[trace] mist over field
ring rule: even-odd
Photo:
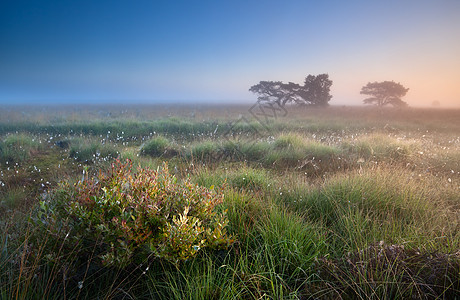
[[[4,298],[115,298],[124,297],[158,299],[256,299],[264,296],[276,299],[330,298],[332,294],[348,298],[455,298],[460,292],[459,222],[460,192],[460,110],[434,108],[324,106],[285,104],[261,101],[250,105],[82,105],[8,106],[0,111],[0,294]]]
[[[61,104],[122,103],[126,104],[149,103],[252,103],[255,98],[247,89],[261,80],[299,83],[309,74],[328,74],[333,82],[331,105],[362,105],[360,89],[369,82],[396,81],[410,89],[405,99],[410,106],[431,106],[437,100],[441,107],[459,107],[460,47],[458,36],[460,3],[454,0],[433,1],[390,1],[380,3],[328,1],[314,4],[296,0],[281,4],[275,1],[268,1],[263,5],[241,1],[222,3],[207,1],[198,5],[182,1],[163,3],[141,1],[131,4],[121,1],[87,1],[69,4],[41,1],[5,2],[0,11],[2,46],[0,58],[0,104]]]

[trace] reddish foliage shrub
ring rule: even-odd
[[[218,209],[223,200],[223,192],[194,185],[188,181],[181,182],[169,173],[167,164],[156,170],[139,168],[133,173],[131,161],[124,162],[116,161],[107,172],[100,172],[98,176],[88,178],[73,185],[65,183],[49,197],[48,201],[43,201],[35,221],[41,229],[41,234],[51,246],[47,258],[52,261],[56,261],[63,255],[82,258],[96,257],[98,263],[108,266],[124,267],[133,262],[133,258],[145,260],[151,257],[163,258],[176,263],[194,256],[201,248],[225,249],[234,241],[226,231],[228,220],[224,211]]]

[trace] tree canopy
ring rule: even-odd
[[[406,102],[402,101],[401,97],[405,96],[409,89],[400,84],[393,81],[384,81],[382,82],[375,82],[371,83],[369,82],[366,86],[362,87],[360,94],[372,96],[363,100],[364,104],[375,104],[378,106],[384,106],[389,104],[400,107],[407,106]]]
[[[305,79],[303,86],[293,82],[285,83],[278,81],[261,81],[248,90],[259,95],[258,100],[261,101],[268,101],[277,103],[279,105],[284,105],[287,103],[293,103],[305,105],[327,106],[332,97],[330,94],[330,88],[332,84],[332,80],[330,80],[328,74],[320,74],[316,76],[312,75],[308,75]]]

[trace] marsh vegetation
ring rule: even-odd
[[[286,116],[271,119],[264,123],[247,115],[247,107],[135,106],[92,106],[88,107],[6,107],[0,114],[0,298],[29,299],[326,299],[344,298],[377,299],[455,299],[460,293],[460,110],[341,107],[288,109]]]

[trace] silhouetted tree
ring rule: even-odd
[[[409,89],[400,84],[393,81],[386,81],[382,82],[377,82],[369,83],[361,89],[361,94],[372,96],[363,100],[364,104],[375,104],[378,106],[383,106],[389,104],[396,106],[402,107],[407,106],[407,103],[401,100],[402,97],[406,95],[406,94]]]
[[[312,75],[308,75],[305,79],[303,86],[292,82],[286,83],[279,81],[260,81],[259,84],[253,86],[248,90],[259,95],[258,100],[261,101],[266,101],[275,102],[279,105],[284,105],[291,102],[304,105],[327,106],[332,97],[330,94],[330,88],[332,84],[332,80],[329,79],[328,74],[321,74],[316,76]]]
[[[332,97],[330,94],[330,88],[333,82],[329,78],[328,74],[321,74],[316,76],[309,75],[305,78],[304,85],[299,92],[299,96],[303,99],[304,104],[308,104],[318,106],[327,106]]]
[[[280,81],[260,81],[259,84],[253,86],[248,90],[259,95],[258,100],[263,101],[275,102],[279,104],[279,105],[283,105],[293,100],[290,99],[291,95],[291,88],[289,84],[285,84]]]

